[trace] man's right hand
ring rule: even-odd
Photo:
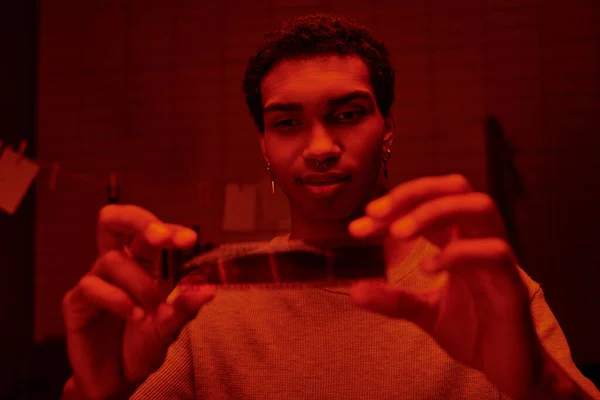
[[[65,390],[74,390],[86,399],[108,399],[131,392],[163,364],[168,348],[177,337],[182,327],[195,317],[200,308],[214,297],[214,289],[209,287],[181,292],[169,305],[166,301],[167,293],[162,289],[153,273],[154,265],[163,248],[187,248],[194,245],[197,233],[185,227],[164,223],[148,211],[132,205],[109,205],[102,209],[99,216],[97,239],[98,257],[92,267],[72,289],[68,291],[63,300],[63,313],[66,327],[67,349],[73,375]]]

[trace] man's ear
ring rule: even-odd
[[[264,134],[260,133],[262,134],[259,134],[259,140],[262,156],[266,163],[268,163],[268,157],[266,151]]]

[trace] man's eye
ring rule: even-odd
[[[344,111],[339,113],[335,116],[337,120],[344,123],[347,122],[354,122],[358,120],[364,115],[364,111],[356,110],[352,110],[354,111]]]
[[[285,127],[291,127],[295,126],[300,125],[300,121],[292,119],[287,119],[276,122],[273,126],[276,127],[282,126]]]

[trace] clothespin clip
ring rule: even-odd
[[[57,177],[60,167],[59,163],[55,161],[55,162],[52,163],[51,173],[49,183],[49,188],[53,191],[56,187],[56,183]]]
[[[109,185],[107,189],[108,204],[115,204],[119,202],[120,194],[120,188],[118,184],[117,183],[117,178],[115,173],[110,173],[109,181]]]
[[[22,161],[25,156],[25,151],[28,145],[28,144],[27,140],[21,140],[17,153],[17,158],[16,163],[18,164]]]

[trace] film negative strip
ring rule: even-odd
[[[377,280],[386,280],[386,271],[382,245],[378,243],[363,243],[350,245],[341,242],[323,241],[309,243],[302,241],[291,241],[285,248],[275,249],[258,242],[254,245],[246,243],[231,247],[229,251],[219,251],[193,259],[176,269],[174,275],[180,277],[175,283],[179,286],[213,285],[229,289],[244,289],[256,287],[265,288],[299,288],[326,284],[332,286],[362,279]]]

